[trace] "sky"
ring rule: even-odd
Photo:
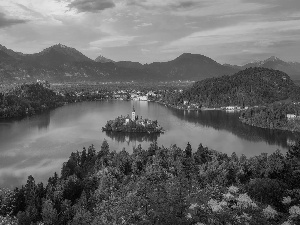
[[[206,55],[220,63],[227,63],[241,65],[252,61],[265,59],[271,56],[275,56],[287,61],[295,61],[300,62],[300,0],[0,0],[0,44],[12,50],[27,53],[35,53],[53,45],[60,43],[77,49],[93,60],[100,55],[115,61],[129,60],[144,63],[150,63],[156,61],[169,61],[184,53],[190,53]]]

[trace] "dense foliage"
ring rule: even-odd
[[[63,98],[50,89],[49,90],[49,86],[45,86],[45,84],[39,83],[34,83],[30,84],[24,84],[16,87],[12,90],[5,93],[0,93],[0,118],[21,117],[28,115],[32,115],[43,111],[57,107],[63,104]]]
[[[248,68],[233,75],[207,79],[197,82],[189,89],[183,92],[171,93],[164,96],[164,101],[173,106],[182,106],[186,100],[190,104],[198,104],[199,106],[210,107],[219,107],[232,105],[243,106],[251,106],[269,104],[274,102],[288,99],[295,100],[299,100],[300,96],[300,87],[294,84],[287,74],[277,70],[262,68]]]
[[[67,162],[63,164],[60,177],[56,174],[50,177],[45,187],[42,183],[36,184],[33,177],[29,176],[26,185],[11,191],[2,191],[0,195],[0,212],[2,221],[14,221],[10,224],[72,224],[76,225],[85,224],[184,224],[300,224],[300,172],[299,168],[300,152],[300,142],[290,148],[285,156],[279,150],[270,155],[264,154],[247,159],[243,154],[240,158],[234,152],[230,157],[225,154],[210,150],[200,144],[195,152],[189,143],[184,150],[174,145],[169,148],[160,147],[154,141],[146,151],[139,146],[130,155],[124,148],[121,152],[110,151],[108,143],[104,141],[99,152],[92,146],[80,152],[72,153]]]
[[[298,117],[300,114],[300,107],[299,103],[279,103],[275,104],[272,104],[266,107],[263,106],[259,107],[250,108],[246,110],[241,113],[240,120],[245,123],[251,125],[265,128],[276,129],[295,131],[300,132],[300,118]],[[287,114],[295,115],[295,118],[287,118]]]

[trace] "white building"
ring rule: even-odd
[[[142,101],[147,101],[148,100],[148,96],[139,96],[139,100]]]
[[[136,115],[134,106],[133,105],[132,117],[132,121],[136,121],[135,120]]]
[[[288,114],[286,115],[288,120],[297,118],[298,117],[294,114]]]
[[[228,106],[227,105],[226,110],[235,110],[235,106]]]

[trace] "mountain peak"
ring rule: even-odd
[[[58,44],[52,46],[52,47],[65,48],[71,48],[67,46],[60,43]]]
[[[14,52],[13,50],[9,49],[4,46],[0,44],[0,50],[11,56],[15,58],[19,58],[24,55],[23,53],[19,52]]]
[[[103,63],[114,62],[113,60],[106,58],[103,56],[102,55],[98,56],[95,60],[97,62]]]
[[[178,57],[176,58],[187,58],[202,57],[206,57],[206,56],[199,54],[185,53],[182,54]]]
[[[272,61],[283,61],[277,57],[273,56],[269,57],[269,58],[265,60],[265,62]]]
[[[77,51],[75,48],[69,47],[60,43],[58,44],[56,44],[49,47],[44,50],[44,51],[47,50],[55,49],[56,50],[70,50]]]

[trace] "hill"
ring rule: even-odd
[[[217,107],[233,105],[248,106],[262,105],[272,103],[278,101],[290,99],[293,100],[300,100],[300,87],[294,84],[294,83],[286,73],[277,70],[255,67],[257,68],[249,68],[230,76],[224,76],[217,78],[212,78],[197,82],[190,88],[182,93],[172,100],[178,104],[183,104],[184,100],[190,103],[200,104],[206,107]]]
[[[39,83],[29,84],[24,84],[17,86],[12,90],[6,93],[0,93],[0,106],[1,104],[0,113],[0,119],[3,118],[22,117],[36,114],[37,113],[63,105],[63,101],[62,96],[56,94],[53,90],[49,89],[49,83],[45,82],[43,83]]]

